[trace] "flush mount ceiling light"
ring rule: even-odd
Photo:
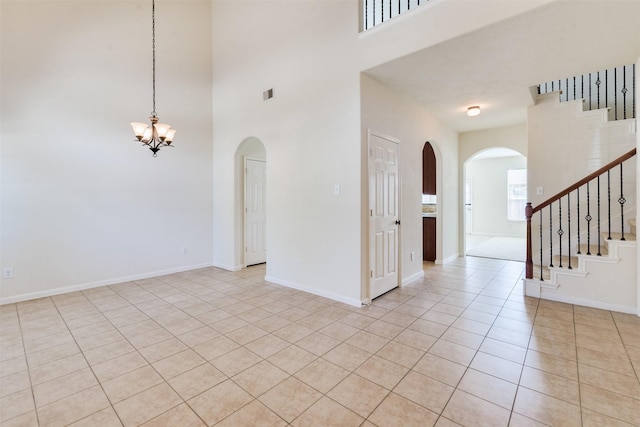
[[[472,117],[480,114],[480,107],[478,106],[470,106],[467,111],[467,115]]]
[[[130,123],[135,135],[137,141],[141,142],[148,147],[152,152],[155,158],[161,147],[169,146],[173,140],[176,130],[171,128],[169,124],[160,123],[156,113],[156,69],[155,38],[155,0],[152,0],[152,76],[153,110],[150,117],[151,128],[146,123],[136,122]]]

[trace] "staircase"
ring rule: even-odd
[[[640,314],[637,309],[640,305],[637,280],[637,248],[635,220],[629,221],[631,232],[625,234],[625,240],[620,240],[621,233],[612,233],[612,239],[608,241],[607,234],[602,235],[603,244],[599,256],[593,248],[590,255],[586,255],[586,245],[581,249],[582,253],[571,257],[571,269],[567,268],[569,259],[565,257],[561,260],[559,255],[554,255],[553,267],[543,266],[541,271],[539,264],[533,266],[533,277],[524,279],[526,295],[533,297],[634,314]]]
[[[537,204],[527,203],[527,252],[525,290],[527,296],[640,315],[640,287],[638,279],[638,254],[636,238],[636,151],[637,139],[635,118],[612,121],[608,109],[596,109],[589,112],[584,100],[562,100],[562,93],[538,94],[529,113],[529,188],[547,189],[556,186],[558,192],[545,200],[538,196],[542,191],[528,193]],[[581,166],[586,175],[571,184],[570,173],[577,171]]]

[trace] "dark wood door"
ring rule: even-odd
[[[423,149],[423,187],[422,191],[424,194],[436,195],[436,163],[435,154],[431,144],[427,142]]]
[[[428,217],[423,217],[423,261],[435,261],[436,257],[436,219]]]

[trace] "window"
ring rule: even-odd
[[[527,176],[526,169],[511,169],[507,171],[507,187],[508,185],[507,206],[508,211],[507,216],[509,221],[522,221],[526,220],[525,213],[525,209],[527,197],[527,188],[526,184],[527,180]]]

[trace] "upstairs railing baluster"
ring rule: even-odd
[[[600,73],[598,70],[597,75],[596,85],[597,87],[597,107],[599,110],[600,106],[600,86],[601,82],[600,77]]]
[[[618,120],[618,113],[617,94],[617,71],[618,70],[614,69],[614,116],[614,120]]]
[[[589,110],[597,108],[610,108],[608,115],[610,120],[636,118],[636,107],[635,102],[636,88],[635,63],[611,69],[609,74],[609,69],[558,80],[554,80],[539,84],[537,88],[538,94],[550,93],[557,90],[561,92],[558,100],[565,102],[582,98],[584,102],[584,109]],[[570,78],[573,82],[573,93],[570,95]],[[609,91],[609,85],[613,86],[613,91]]]
[[[626,119],[626,95],[627,91],[626,84],[626,66],[623,66],[623,87],[621,91],[623,95],[623,119]]]
[[[389,20],[399,15],[429,2],[429,0],[417,1],[406,0],[406,6],[404,1],[400,0],[363,0],[361,4],[362,20],[362,31],[365,31]],[[395,16],[393,11],[396,7],[397,5],[397,13]]]

